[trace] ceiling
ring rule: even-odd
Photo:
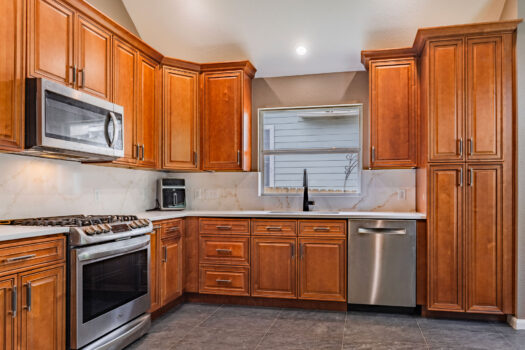
[[[360,62],[360,50],[365,49],[392,48],[410,46],[419,27],[438,26],[499,20],[506,0],[257,0],[122,0],[143,40],[167,56],[198,62],[209,62],[229,60],[250,60],[258,68],[257,77],[285,76],[360,70],[364,69]],[[304,45],[308,51],[304,56],[297,55],[295,50],[298,45]]]

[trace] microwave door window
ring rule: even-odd
[[[109,117],[109,111],[86,103],[53,93],[48,91],[45,98],[46,118],[45,133],[46,137],[104,148],[108,148],[108,143],[114,140],[108,140],[108,134],[111,139],[115,127],[121,130],[122,126],[122,115],[116,115],[117,126],[115,126],[113,119]],[[117,133],[118,139],[113,143],[115,149],[121,149],[122,146],[121,133]]]

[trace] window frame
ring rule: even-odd
[[[257,117],[258,135],[258,184],[258,196],[286,197],[298,197],[304,195],[301,193],[264,193],[264,155],[268,155],[272,156],[282,154],[339,154],[345,152],[358,153],[358,172],[359,192],[352,193],[312,192],[308,193],[313,197],[361,197],[363,193],[362,182],[362,172],[363,168],[362,164],[363,142],[363,103],[354,103],[350,104],[325,105],[309,106],[275,107],[259,108]],[[264,130],[269,128],[264,127],[263,113],[268,111],[287,110],[316,109],[339,108],[344,108],[347,107],[357,107],[359,111],[358,119],[359,125],[359,148],[344,148],[306,149],[276,150],[264,151]],[[270,179],[270,184],[275,182]],[[273,162],[270,159],[270,164]]]

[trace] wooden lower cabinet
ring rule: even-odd
[[[17,275],[6,276],[0,279],[0,348],[4,350],[10,350],[15,349],[17,330],[17,321],[18,319],[14,313],[17,307],[17,301],[15,289],[17,286]]]
[[[24,274],[20,276],[19,283],[21,296],[20,299],[21,303],[20,314],[21,321],[20,334],[20,349],[58,350],[65,348],[65,307],[66,303],[65,292],[65,266],[60,266],[55,268]]]
[[[161,305],[160,294],[160,284],[158,280],[159,272],[159,254],[160,246],[160,231],[163,227],[159,225],[155,225],[153,230],[150,234],[150,294],[151,304],[149,312],[153,312],[158,309]]]
[[[161,243],[160,258],[160,295],[161,303],[163,306],[182,295],[183,285],[182,270],[183,272],[183,245],[181,236],[164,239]]]
[[[299,238],[299,299],[342,301],[346,301],[346,240],[341,238],[336,239],[312,238]]]
[[[204,265],[200,267],[200,284],[199,293],[210,294],[235,295],[248,296],[250,295],[249,284],[249,267],[227,266],[220,266]]]
[[[261,297],[288,298],[297,298],[297,257],[296,250],[297,238],[265,237],[251,237],[251,253],[252,259],[251,263],[252,271],[251,286],[252,291],[251,295]]]

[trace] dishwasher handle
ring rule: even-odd
[[[359,227],[357,231],[357,233],[362,234],[375,234],[396,235],[405,235],[406,233],[406,229],[404,228],[375,228],[363,227]]]

